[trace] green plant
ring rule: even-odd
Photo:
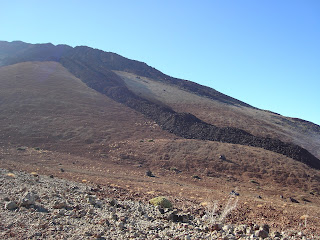
[[[155,206],[160,206],[164,208],[172,208],[172,204],[169,200],[162,196],[160,196],[149,200],[149,203]]]
[[[18,147],[17,150],[20,151],[24,151],[28,148],[27,147],[21,146],[22,147]]]

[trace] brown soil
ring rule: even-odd
[[[253,222],[267,223],[275,229],[295,229],[319,233],[320,199],[320,171],[312,169],[303,164],[285,156],[259,148],[219,142],[183,139],[162,130],[158,125],[141,114],[89,88],[59,64],[52,62],[27,62],[0,68],[0,167],[30,172],[36,171],[40,174],[52,175],[77,181],[86,181],[109,186],[111,191],[107,194],[114,195],[119,192],[111,189],[121,189],[119,197],[132,197],[145,200],[154,196],[168,195],[178,207],[188,209],[192,206],[195,214],[205,210],[199,204],[210,199],[218,200],[221,205],[225,205],[230,191],[235,190],[240,193],[240,202],[237,209],[228,218],[228,222],[247,223]],[[303,220],[299,219],[303,215],[309,215],[306,230]],[[147,177],[145,173],[150,169],[156,177]],[[296,198],[301,203],[292,203],[288,197]],[[218,158],[222,154],[226,158]],[[193,178],[196,174],[200,179]]]
[[[155,196],[164,195],[168,197],[174,202],[176,207],[199,214],[206,210],[200,204],[209,200],[217,200],[223,209],[227,201],[229,193],[234,190],[240,193],[238,206],[226,220],[232,223],[248,223],[269,224],[273,230],[300,230],[306,233],[320,233],[319,215],[320,211],[320,203],[319,194],[311,195],[308,190],[292,185],[278,183],[268,177],[256,178],[245,174],[231,175],[216,171],[217,176],[207,176],[202,172],[196,171],[201,180],[192,178],[195,173],[184,168],[178,172],[173,169],[162,168],[160,164],[134,164],[129,160],[120,160],[116,158],[121,151],[128,150],[115,145],[114,147],[119,150],[117,155],[112,154],[107,158],[87,158],[63,153],[32,149],[20,150],[9,146],[0,148],[0,167],[9,169],[20,170],[59,177],[81,182],[82,181],[104,185],[109,187],[108,197],[128,198],[145,201]],[[156,177],[147,177],[145,173],[150,168]],[[299,218],[304,215],[309,215],[306,228],[304,220]],[[288,197],[294,198],[301,203],[292,203]],[[155,152],[156,155],[166,155],[166,152]],[[161,140],[155,140],[154,145],[160,144]]]

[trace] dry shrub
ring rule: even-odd
[[[214,200],[209,198],[207,202],[206,211],[207,220],[208,220],[210,224],[212,224],[223,223],[226,217],[235,209],[236,209],[238,201],[238,197],[234,196],[230,196],[225,206],[222,211],[219,211],[219,202],[216,200]]]

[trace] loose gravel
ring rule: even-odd
[[[176,209],[164,209],[158,206],[153,206],[147,202],[109,198],[100,193],[104,192],[104,188],[100,186],[74,182],[49,176],[40,176],[35,173],[16,172],[0,169],[0,239],[111,239],[179,239],[183,240],[194,239],[221,239],[225,240],[240,239],[309,239],[301,232],[272,232],[268,225],[260,225],[255,224],[247,225],[213,224],[208,220],[208,216],[193,216],[189,213],[182,212]]]

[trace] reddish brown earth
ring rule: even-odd
[[[25,62],[0,68],[0,167],[4,168],[57,176],[77,181],[85,181],[111,186],[108,194],[123,198],[146,199],[160,195],[167,195],[179,208],[188,209],[193,206],[194,215],[204,210],[200,203],[213,199],[218,201],[223,207],[226,203],[230,192],[234,190],[240,193],[238,207],[228,218],[228,222],[247,223],[253,222],[267,223],[275,229],[293,229],[320,233],[319,217],[320,213],[320,172],[283,155],[259,148],[219,142],[185,139],[178,137],[163,130],[154,122],[137,112],[93,90],[56,62]],[[259,132],[259,123],[266,134],[272,135],[280,129],[279,135],[292,139],[294,130],[285,125],[278,125],[274,128],[275,122],[263,123],[274,114],[242,107],[231,106],[200,97],[167,85],[157,85],[149,79],[139,78],[150,83],[148,88],[141,88],[148,92],[153,101],[160,101],[179,111],[189,111],[203,119],[223,125],[244,126],[249,118],[252,123],[252,133]],[[299,218],[308,214],[307,227],[304,227],[304,221]],[[147,177],[145,173],[150,169],[156,177]],[[159,88],[163,92],[175,91],[168,95],[160,95]],[[127,80],[126,84],[133,89],[138,89]],[[288,197],[296,199],[300,203],[292,203]],[[129,77],[125,73],[116,72],[123,77]],[[224,155],[226,159],[220,159],[219,155]],[[177,102],[177,96],[181,97],[180,103]],[[303,135],[299,129],[297,136]],[[192,178],[196,175],[201,179]]]
[[[174,171],[152,165],[152,171],[156,177],[148,177],[144,174],[148,168],[130,164],[129,160],[117,161],[112,162],[106,159],[89,158],[77,156],[70,154],[40,150],[29,148],[25,150],[18,150],[12,147],[3,147],[1,151],[0,167],[10,169],[26,171],[31,173],[35,171],[40,174],[51,175],[76,181],[92,182],[109,187],[108,197],[128,198],[139,200],[147,200],[155,196],[164,195],[174,202],[175,206],[185,210],[191,210],[196,214],[200,214],[205,210],[200,204],[209,200],[217,200],[224,208],[230,191],[235,190],[240,193],[238,206],[227,219],[228,222],[237,223],[256,223],[260,224],[267,223],[275,230],[298,230],[307,233],[320,233],[319,216],[319,195],[312,195],[307,191],[292,184],[285,186],[270,179],[222,174],[218,177],[209,177],[198,172],[202,180],[192,179],[193,173],[182,168],[182,172],[176,174]],[[304,226],[304,220],[299,219],[304,215],[308,215],[307,227]],[[296,198],[301,203],[292,203],[288,197]],[[157,138],[153,144],[158,144]],[[255,180],[256,184],[249,180]],[[311,202],[303,201],[304,199]]]

